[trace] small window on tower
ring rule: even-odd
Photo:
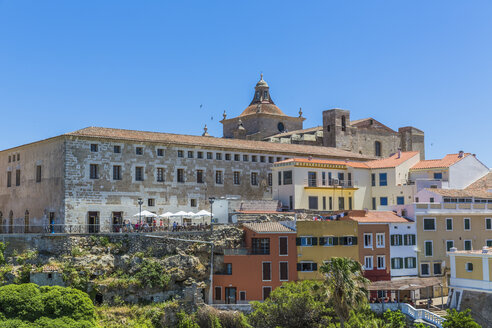
[[[268,92],[266,91],[264,91],[264,96],[263,97],[264,99],[268,99]]]
[[[278,129],[281,133],[282,132],[285,130],[284,124],[281,122],[279,122],[278,125]]]

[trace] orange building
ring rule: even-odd
[[[247,303],[254,300],[264,300],[270,295],[271,291],[285,282],[297,280],[296,264],[297,260],[296,231],[278,222],[267,222],[263,223],[248,223],[243,225],[244,233],[244,248],[224,250],[224,264],[221,272],[213,275],[214,303],[222,304]]]

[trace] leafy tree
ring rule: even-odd
[[[334,257],[320,268],[320,272],[324,274],[325,278],[324,283],[336,313],[340,321],[340,327],[344,328],[344,323],[349,319],[350,311],[359,308],[367,302],[367,291],[364,286],[370,281],[363,277],[362,267],[359,262],[349,258],[339,257]]]
[[[392,311],[388,309],[384,312],[383,317],[387,328],[405,328],[406,326],[406,318],[404,314],[400,311]]]
[[[320,282],[306,280],[306,281],[284,283],[281,288],[276,288],[271,294],[269,298],[262,303],[258,302],[251,302],[253,311],[249,316],[247,321],[256,328],[264,328],[281,327],[286,328],[309,327],[328,327],[332,321],[331,315],[333,315],[332,310],[326,307],[327,299]]]
[[[143,260],[138,270],[135,274],[134,277],[139,281],[141,286],[146,286],[152,288],[158,287],[165,288],[168,284],[170,280],[170,276],[164,270],[163,266],[158,262],[147,259],[143,259]]]
[[[459,312],[454,309],[447,309],[447,315],[443,317],[447,320],[443,322],[443,328],[482,328],[478,323],[477,324],[471,316],[471,309],[466,309],[465,311]]]

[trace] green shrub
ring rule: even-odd
[[[404,314],[400,311],[392,311],[388,309],[383,314],[384,322],[386,323],[386,327],[389,328],[405,328],[406,324],[406,319]]]
[[[447,310],[447,315],[443,317],[447,320],[443,322],[443,328],[480,328],[481,326],[475,322],[471,316],[471,310],[467,309],[464,311],[459,312],[454,309],[450,309],[452,310]]]
[[[5,253],[4,255],[7,245],[6,243],[0,242],[0,265],[4,265],[6,263],[5,258]]]
[[[193,319],[193,317],[187,314],[183,311],[179,311],[181,312],[177,313],[178,322],[176,328],[200,328],[200,327]]]
[[[150,260],[145,258],[140,265],[137,272],[133,275],[139,282],[141,286],[153,288],[159,287],[160,288],[166,288],[170,280],[170,276],[164,270],[163,266],[159,262]]]

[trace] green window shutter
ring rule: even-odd
[[[317,263],[313,263],[312,265],[313,271],[317,271]]]
[[[410,267],[408,265],[408,258],[406,258],[404,259],[405,263],[405,268],[406,268]]]
[[[352,237],[353,245],[357,245],[358,241],[358,238],[356,237]]]
[[[326,238],[324,237],[320,237],[319,240],[319,244],[321,245],[325,245],[326,243]]]
[[[403,266],[403,258],[398,258],[399,262],[399,266],[402,270]]]
[[[301,246],[301,238],[296,238],[296,246]]]
[[[302,264],[301,263],[297,263],[297,271],[302,271]]]
[[[391,261],[391,269],[395,269],[395,258],[392,258]]]
[[[403,235],[397,235],[398,237],[398,244],[399,246],[403,245]]]
[[[394,246],[394,238],[395,240],[394,236],[396,235],[391,235],[390,238],[390,242],[391,246]]]

